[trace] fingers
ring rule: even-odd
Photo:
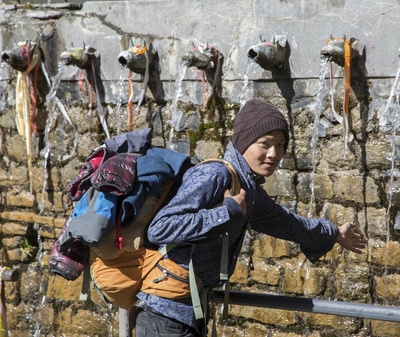
[[[224,197],[233,197],[233,196],[230,190],[228,189],[227,189],[224,194]],[[246,193],[246,191],[242,188],[241,187],[240,193],[237,195],[239,195],[243,198],[245,197]]]
[[[357,242],[362,243],[364,244],[368,242],[368,240],[364,238],[362,234],[353,233],[353,240],[354,238]]]
[[[225,199],[227,197],[232,197],[232,195],[229,189],[227,189],[224,194]]]
[[[246,191],[243,189],[241,189],[239,194],[233,196],[229,189],[224,192],[224,197],[227,198],[231,198],[237,202],[240,206],[242,210],[244,215],[245,215],[247,211],[247,207],[245,199]]]
[[[363,236],[362,234],[355,232],[352,230],[352,252],[353,251],[359,254],[363,253],[362,252],[361,249],[363,249],[366,247],[366,243],[368,242]],[[355,228],[357,226],[351,223],[351,225],[352,229]]]
[[[238,195],[240,199],[244,200],[245,198],[246,192],[245,190],[241,188],[239,193]]]
[[[358,254],[361,254],[363,249],[365,248],[368,241],[358,230],[358,226],[352,222],[345,222],[339,229],[340,233],[338,237],[338,242],[345,248],[349,250]]]
[[[350,225],[351,230],[355,229],[357,226],[357,225],[352,222],[349,223]]]

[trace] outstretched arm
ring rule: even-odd
[[[360,250],[366,247],[367,239],[364,238],[363,235],[355,232],[354,229],[356,229],[356,225],[351,222],[345,222],[342,226],[338,227],[339,233],[337,237],[336,242],[340,244],[344,248],[359,254],[363,252]]]

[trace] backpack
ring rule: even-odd
[[[152,246],[147,240],[146,229],[160,209],[168,203],[177,192],[179,185],[168,180],[163,186],[161,195],[157,197],[148,197],[133,225],[122,229],[123,245],[121,250],[114,245],[118,230],[118,224],[113,232],[96,247],[90,247],[90,276],[94,287],[106,303],[111,303],[118,307],[129,311],[137,300],[136,295],[140,290],[161,297],[173,299],[181,299],[191,297],[193,302],[198,302],[200,307],[204,307],[204,303],[200,303],[200,300],[193,299],[193,295],[197,297],[201,289],[200,280],[190,275],[191,271],[184,268],[171,260],[162,258],[176,245],[168,245],[159,251],[158,246]],[[239,179],[232,165],[227,161],[220,159],[207,159],[197,165],[213,161],[224,163],[231,175],[231,184],[230,189],[233,196],[240,192],[240,184]],[[225,273],[227,281],[227,262],[221,267],[226,269]],[[203,308],[199,316],[204,317]]]
[[[159,210],[172,199],[181,182],[168,176],[159,187],[154,181],[146,180],[146,184],[150,184],[158,193],[148,193],[149,189],[142,189],[137,182],[130,184],[135,177],[134,167],[139,156],[129,158],[131,165],[128,169],[117,173],[130,178],[121,180],[119,175],[111,184],[103,184],[104,193],[93,189],[88,180],[96,182],[102,165],[110,160],[115,161],[119,149],[110,150],[106,148],[95,149],[87,159],[83,167],[69,185],[68,194],[72,200],[78,200],[78,203],[67,219],[51,253],[50,260],[50,271],[69,280],[75,280],[84,272],[81,300],[87,298],[89,278],[104,301],[123,309],[129,310],[136,301],[136,295],[143,285],[141,281],[146,280],[146,292],[173,299],[186,298],[194,295],[193,281],[190,281],[190,271],[163,257],[174,245],[168,245],[160,252],[157,246],[152,246],[146,239],[145,230]],[[142,194],[134,216],[125,216],[125,226],[121,215],[128,185]],[[232,164],[221,159],[209,159],[199,162],[201,164],[212,161],[218,161],[225,164],[231,175],[231,195],[239,194],[240,182]],[[194,164],[188,165],[186,159],[181,160],[183,164],[176,169],[179,177]],[[141,156],[142,161],[147,160],[151,147],[148,147]],[[163,177],[165,173],[161,166],[151,167],[162,170],[155,175]],[[165,270],[177,276],[165,278]],[[168,149],[159,149],[156,151],[171,151],[175,155],[184,156]],[[153,163],[153,158],[149,157],[148,162]],[[166,152],[168,159],[172,155]],[[116,179],[120,185],[116,186]]]

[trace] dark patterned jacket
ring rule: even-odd
[[[333,248],[339,231],[332,222],[326,219],[308,219],[295,214],[273,201],[260,184],[265,183],[263,178],[257,180],[243,156],[229,143],[224,158],[233,164],[239,176],[242,188],[246,190],[247,213],[243,215],[241,208],[232,198],[224,198],[224,192],[230,187],[230,174],[223,164],[215,162],[195,166],[185,173],[182,184],[175,197],[157,215],[151,224],[148,233],[150,242],[160,245],[174,243],[179,245],[170,252],[168,257],[179,264],[187,267],[190,257],[191,243],[196,243],[197,247],[193,254],[194,270],[206,286],[219,287],[224,283],[220,279],[222,243],[221,234],[227,232],[229,236],[229,276],[233,274],[244,239],[245,231],[250,221],[252,230],[279,238],[296,242],[309,260],[313,262]],[[166,316],[177,320],[192,327],[196,327],[190,300],[185,301],[169,300],[141,292],[138,297],[149,306]]]

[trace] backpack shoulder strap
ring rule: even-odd
[[[223,313],[223,320],[226,320],[228,317],[228,309],[230,286],[229,282],[228,269],[228,257],[229,241],[227,233],[223,238],[222,252],[221,259],[220,279],[226,281],[225,286],[224,298]],[[233,166],[230,162],[223,159],[210,158],[203,161],[197,164],[198,165],[209,162],[219,162],[224,163],[231,175],[231,181],[230,190],[232,195],[236,195],[240,193],[241,188],[239,178],[237,173]],[[216,336],[216,330],[214,326],[213,327],[212,336]],[[215,324],[215,319],[213,321]]]
[[[224,164],[227,168],[230,173],[231,177],[231,179],[230,190],[232,195],[236,195],[240,193],[240,189],[241,189],[240,185],[240,181],[237,173],[235,169],[232,164],[228,161],[223,159],[214,158],[210,158],[200,162],[195,165],[199,165],[210,162],[219,162]]]
[[[189,265],[189,280],[191,297],[193,305],[195,317],[197,322],[203,322],[207,314],[202,308],[207,308],[208,304],[207,303],[211,294],[206,293],[212,289],[205,288],[202,284],[201,280],[195,277],[193,265],[192,256],[196,246],[196,244],[192,244],[191,255]],[[229,298],[229,294],[228,265],[228,254],[229,240],[227,234],[223,236],[223,241],[220,276],[221,280],[226,281],[225,288],[224,311],[224,319],[227,319],[227,314]],[[210,162],[219,162],[224,164],[228,170],[231,176],[230,189],[232,195],[236,195],[239,194],[241,189],[240,182],[238,175],[232,164],[226,160],[214,158],[209,158],[211,159],[203,160],[195,165],[199,165]],[[177,245],[175,244],[168,244],[159,249],[159,253],[164,256]],[[213,336],[216,336],[216,330],[214,325],[213,330]]]

